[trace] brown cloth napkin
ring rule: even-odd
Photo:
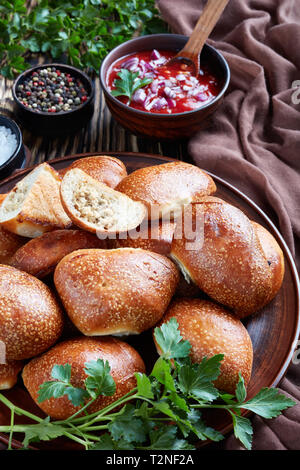
[[[210,126],[196,135],[189,141],[188,150],[197,165],[222,177],[240,189],[259,205],[271,218],[279,228],[296,260],[299,272],[300,264],[300,105],[292,101],[299,101],[300,94],[293,86],[300,85],[300,0],[230,0],[208,42],[223,53],[231,68],[231,83],[223,103],[214,115]],[[281,390],[297,401],[298,405],[290,409],[274,420],[264,420],[258,417],[253,418],[254,431],[253,450],[300,449],[300,365],[291,365],[286,376],[280,385]],[[190,34],[205,4],[205,0],[158,0],[157,5],[174,33]],[[242,449],[232,434],[219,447],[226,449]]]

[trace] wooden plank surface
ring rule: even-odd
[[[23,124],[18,121],[14,112],[14,104],[11,91],[13,82],[0,77],[0,113],[12,118],[20,125],[23,135],[24,144],[28,147],[31,152],[31,158],[28,163],[30,166],[44,161],[69,155],[86,152],[103,151],[122,151],[141,152],[158,154],[186,161],[191,161],[188,155],[186,142],[160,142],[156,140],[148,140],[144,138],[137,137],[126,131],[112,118],[110,113],[106,106],[99,79],[94,79],[95,93],[95,103],[93,116],[86,126],[76,133],[58,138],[52,138],[35,135],[27,130]]]

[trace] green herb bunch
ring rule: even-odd
[[[0,74],[8,78],[13,78],[15,74],[19,73],[30,66],[25,60],[33,53],[45,53],[54,59],[61,59],[77,67],[97,71],[103,59],[112,48],[129,39],[135,34],[150,34],[166,31],[166,24],[159,18],[159,13],[155,6],[154,0],[121,0],[117,2],[110,0],[68,0],[64,2],[57,0],[37,0],[32,8],[28,9],[26,0],[1,0],[0,7]]]
[[[84,388],[77,388],[71,385],[71,365],[55,365],[52,370],[52,380],[41,384],[39,391],[39,402],[52,398],[58,398],[65,395],[79,410],[66,420],[50,421],[50,417],[42,419],[16,406],[0,393],[0,400],[11,409],[11,423],[7,426],[0,426],[0,431],[9,433],[9,448],[11,448],[13,432],[24,433],[23,447],[27,448],[29,444],[41,441],[47,441],[63,436],[79,443],[87,450],[131,450],[135,449],[150,450],[175,450],[194,449],[196,441],[205,440],[219,441],[225,437],[220,432],[206,425],[200,412],[205,409],[224,409],[231,415],[235,435],[247,449],[251,448],[253,430],[250,420],[241,414],[242,410],[249,410],[267,419],[276,417],[286,408],[293,406],[295,402],[283,395],[275,388],[264,388],[252,399],[246,401],[246,392],[243,378],[240,374],[234,397],[217,389],[213,383],[219,375],[223,355],[216,355],[210,358],[204,358],[200,364],[192,364],[189,357],[191,345],[181,337],[176,319],[172,318],[169,322],[155,329],[155,338],[162,354],[157,360],[150,375],[136,372],[137,386],[125,395],[99,411],[88,414],[88,407],[100,396],[112,396],[117,389],[110,372],[109,364],[100,359],[85,364],[86,379]],[[19,425],[14,423],[15,414],[27,416],[33,420],[34,424]]]

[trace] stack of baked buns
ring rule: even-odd
[[[196,166],[177,161],[139,169],[128,175],[122,160],[107,156],[93,156],[77,160],[59,173],[47,163],[39,165],[16,184],[0,201],[0,340],[6,348],[6,364],[0,364],[0,389],[13,388],[22,369],[23,383],[36,403],[39,386],[50,379],[54,364],[74,364],[76,387],[84,383],[84,362],[99,358],[109,361],[117,387],[115,396],[99,398],[93,405],[93,412],[135,387],[135,372],[145,371],[143,357],[128,342],[128,335],[139,335],[176,317],[182,337],[191,343],[191,359],[194,363],[218,353],[225,354],[216,386],[228,393],[234,392],[240,372],[248,385],[251,376],[253,353],[251,339],[241,319],[258,312],[275,297],[281,286],[284,274],[284,261],[282,251],[274,238],[265,228],[250,220],[240,209],[213,195],[217,188],[212,178]],[[75,410],[66,397],[37,403],[51,418],[66,419]]]

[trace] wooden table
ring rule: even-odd
[[[101,151],[126,151],[159,154],[187,161],[192,161],[187,153],[187,142],[173,142],[169,143],[150,140],[135,136],[126,131],[112,118],[110,113],[106,106],[98,78],[94,79],[95,91],[95,103],[93,116],[87,125],[78,132],[58,138],[51,138],[35,135],[27,130],[16,118],[14,111],[14,104],[11,91],[13,82],[5,79],[0,76],[0,114],[4,114],[17,121],[22,130],[24,143],[31,152],[31,157],[27,163],[27,167],[48,160],[78,153]]]

